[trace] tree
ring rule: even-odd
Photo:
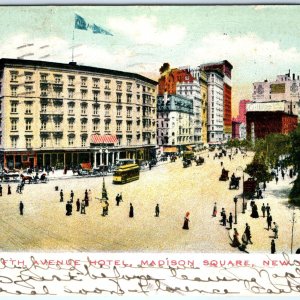
[[[245,170],[245,173],[249,174],[250,176],[255,178],[259,184],[259,182],[263,182],[271,180],[272,177],[269,171],[269,170],[268,166],[264,163],[260,161],[256,160],[254,160],[249,164],[248,164]]]

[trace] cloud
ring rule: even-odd
[[[186,34],[186,30],[185,27],[177,25],[170,25],[166,27],[158,24],[156,17],[138,16],[131,19],[121,18],[111,18],[109,21],[109,27],[113,29],[115,32],[119,32],[129,38],[137,44],[146,44],[152,46],[160,46],[167,45],[172,46],[180,44],[183,40]]]

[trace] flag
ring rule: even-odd
[[[96,33],[103,34],[112,36],[114,35],[109,32],[105,30],[99,26],[98,26],[95,24],[94,23],[91,27],[91,28],[93,32],[93,33],[98,34]]]
[[[75,29],[86,30],[87,30],[89,26],[87,22],[86,22],[84,18],[76,14],[75,15]]]

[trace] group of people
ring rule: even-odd
[[[11,189],[11,187],[8,183],[7,190],[7,195],[11,195],[12,194]],[[1,184],[0,185],[0,196],[4,195],[3,194],[3,188]]]

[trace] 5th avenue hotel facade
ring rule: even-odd
[[[107,69],[78,65],[74,63],[65,64],[52,62],[14,59],[0,59],[0,161],[2,166],[10,168],[38,167],[68,167],[89,161],[93,166],[114,164],[120,158],[130,158],[138,160],[148,160],[155,156],[156,136],[156,112],[157,82],[138,74]]]

